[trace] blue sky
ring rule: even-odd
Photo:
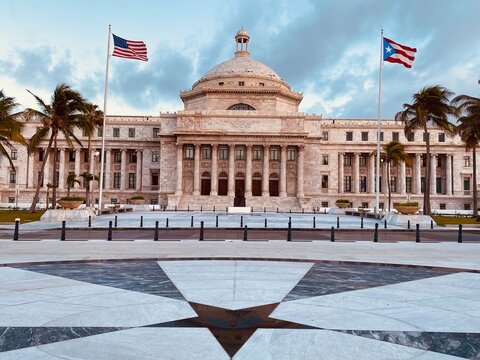
[[[271,0],[137,1],[2,0],[0,15],[0,88],[24,106],[35,106],[27,88],[47,100],[58,82],[66,82],[103,108],[103,99],[108,23],[115,34],[131,40],[143,40],[148,45],[150,61],[146,63],[118,58],[111,58],[110,69],[108,115],[155,115],[160,112],[181,110],[183,106],[178,91],[187,89],[212,66],[233,56],[235,32],[243,26],[251,35],[250,52],[252,57],[270,66],[296,91],[303,92],[304,98],[300,110],[310,114],[322,114],[326,117],[376,118],[377,112],[380,29],[384,28],[385,36],[418,50],[412,70],[396,64],[385,63],[383,70],[383,117],[392,117],[422,86],[440,84],[459,94],[480,95],[480,88],[477,83],[480,72],[480,1],[476,0],[324,0]]]

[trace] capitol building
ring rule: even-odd
[[[375,182],[377,119],[335,119],[298,112],[303,95],[295,91],[273,69],[251,57],[249,51],[249,34],[241,29],[235,36],[236,51],[233,58],[213,67],[187,90],[179,92],[185,108],[175,113],[161,113],[157,116],[108,116],[105,131],[104,203],[127,203],[133,195],[144,195],[147,203],[180,208],[223,208],[236,205],[270,209],[295,210],[334,206],[337,199],[348,199],[354,207],[375,207]],[[449,137],[439,129],[431,127],[429,131],[431,142],[432,170],[431,193],[432,209],[472,209],[472,154],[466,150],[459,137]],[[402,124],[386,119],[381,121],[381,144],[394,140],[402,142],[413,159],[411,166],[404,163],[393,164],[391,172],[392,202],[417,201],[422,204],[426,161],[424,135],[420,130],[406,139]],[[30,203],[35,193],[45,148],[29,155],[24,147],[19,146],[11,153],[16,172],[5,158],[0,158],[0,191],[2,203]],[[100,158],[96,155],[87,170],[87,148],[69,148],[65,141],[58,139],[59,164],[53,165],[53,156],[49,157],[40,199],[44,203],[52,171],[56,171],[58,180],[58,196],[67,194],[66,180],[69,173],[100,173]],[[382,165],[380,171],[380,206],[387,207],[387,183],[386,166]],[[102,128],[92,139],[92,153],[97,155],[101,148]],[[39,124],[27,122],[24,129],[25,137],[33,136]],[[84,184],[76,184],[71,190],[72,195],[85,195]],[[76,134],[84,145],[87,137],[79,129]],[[95,181],[93,195],[98,198],[98,185]]]

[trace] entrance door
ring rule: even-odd
[[[209,179],[201,179],[201,195],[210,195],[211,187],[211,180]]]
[[[261,196],[262,194],[262,180],[254,180],[256,179],[252,180],[252,196]]]
[[[235,182],[235,193],[234,206],[241,206],[241,207],[245,206],[245,180],[243,179],[236,179]]]
[[[269,192],[270,196],[279,196],[279,181],[277,180],[269,180]]]
[[[221,196],[226,196],[228,192],[228,180],[226,179],[219,179],[218,182],[218,195]]]

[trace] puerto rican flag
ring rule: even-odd
[[[395,63],[403,64],[406,68],[411,68],[414,60],[416,52],[416,48],[412,48],[395,42],[389,39],[384,37],[383,40],[383,59],[388,62]]]

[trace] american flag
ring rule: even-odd
[[[408,68],[411,68],[414,60],[417,49],[402,45],[384,37],[383,40],[383,59],[388,62],[401,64]]]
[[[142,41],[135,41],[127,40],[113,34],[112,33],[114,41],[114,50],[112,56],[114,56],[145,61],[148,61],[147,52],[146,44]]]

